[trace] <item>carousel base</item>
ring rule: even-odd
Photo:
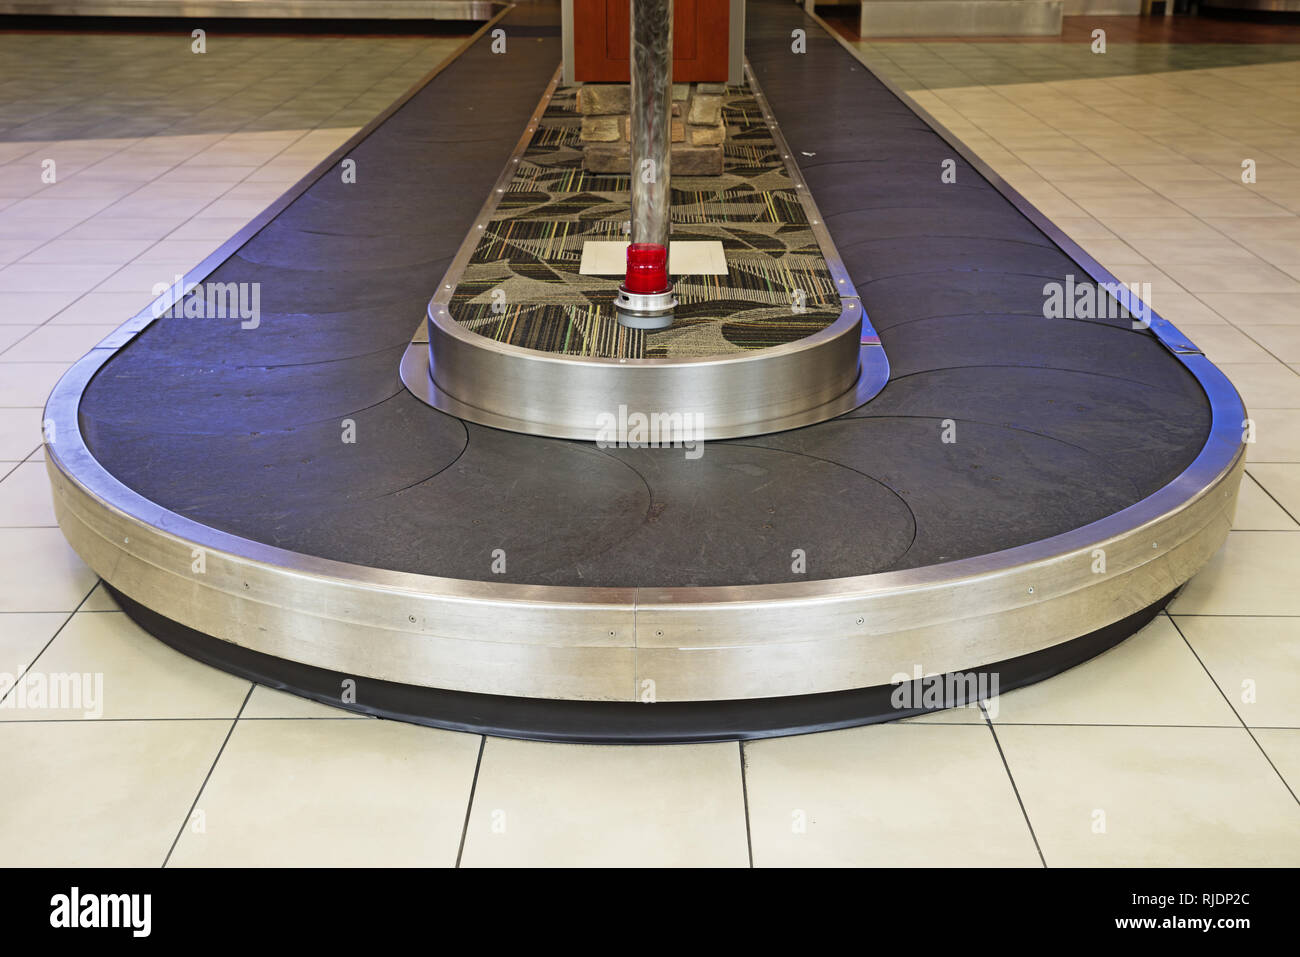
[[[851,411],[766,434],[656,446],[547,437],[428,404],[401,383],[435,383],[423,323],[437,275],[458,276],[456,261],[557,68],[559,30],[507,13],[186,278],[208,292],[260,284],[261,315],[198,319],[188,308],[150,310],[122,325],[61,379],[46,408],[46,459],[61,530],[139,624],[185,654],[282,689],[356,711],[462,730],[567,741],[692,741],[733,739],[843,727],[950,707],[1041,679],[1099,653],[1146,624],[1226,539],[1244,463],[1242,402],[1219,370],[921,111],[869,72],[821,25],[788,2],[750,3],[748,57],[836,247],[890,367],[890,382]],[[799,206],[738,151],[731,167],[733,203],[712,227],[779,256],[790,225],[756,213]],[[484,281],[561,282],[536,253],[577,208],[553,199],[541,177],[522,201],[555,211],[505,258],[480,257]],[[530,40],[494,56],[487,33],[497,22]],[[1059,285],[1078,314],[1047,317],[1044,295]],[[807,30],[808,55],[790,55],[791,29]],[[365,173],[350,183],[338,174],[344,157]]]
[[[1059,645],[967,673],[911,677],[907,681],[848,691],[724,701],[659,702],[593,702],[457,692],[348,675],[253,651],[209,636],[165,618],[110,588],[120,607],[143,628],[175,650],[214,667],[269,687],[356,713],[445,729],[507,737],[575,743],[637,744],[646,743],[695,743],[753,739],[833,730],[927,714],[953,707],[976,706],[992,692],[1002,693],[1048,678],[1106,651],[1149,623],[1174,596],[1169,596],[1121,620]],[[351,691],[345,698],[339,695],[343,686]]]

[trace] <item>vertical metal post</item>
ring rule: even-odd
[[[614,303],[618,323],[634,328],[655,329],[670,327],[677,302],[669,276],[670,174],[672,87],[672,0],[631,0],[630,70],[631,130],[631,229],[626,276]]]
[[[632,0],[631,5],[631,200],[631,243],[654,243],[666,247],[669,239],[671,119],[672,95],[672,0]]]

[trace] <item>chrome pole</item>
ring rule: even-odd
[[[614,303],[617,322],[633,328],[656,329],[670,327],[676,302],[669,277],[668,254],[670,223],[670,165],[672,89],[672,0],[631,0],[630,56],[631,224],[627,274]]]
[[[672,0],[631,0],[631,69],[630,73],[631,119],[631,243],[655,243],[667,247],[669,239],[671,119],[672,95]]]

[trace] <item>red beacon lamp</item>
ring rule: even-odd
[[[624,282],[620,287],[615,305],[620,323],[633,328],[651,329],[668,327],[673,322],[673,309],[677,304],[668,270],[668,249],[662,244],[632,242],[627,249],[627,268]]]
[[[626,275],[615,302],[616,316],[621,325],[641,329],[657,329],[671,326],[676,302],[669,276],[671,94],[672,56],[672,0],[632,0],[630,37],[631,55],[630,83],[631,121],[630,243],[628,247]]]

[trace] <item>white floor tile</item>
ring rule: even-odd
[[[60,238],[46,243],[23,258],[22,263],[75,265],[84,264],[100,264],[121,266],[148,248],[149,240],[68,239]]]
[[[1201,616],[1178,616],[1175,623],[1242,720],[1250,726],[1300,727],[1300,618]]]
[[[1043,727],[999,726],[998,738],[1048,866],[1165,866],[1297,866],[1300,862],[1300,842],[1294,840],[1300,809],[1245,728]]]
[[[240,720],[195,807],[202,825],[184,829],[169,866],[407,866],[454,866],[479,751],[480,737],[384,721]]]
[[[1289,364],[1300,363],[1300,324],[1292,326],[1284,325],[1262,325],[1254,326],[1249,329],[1249,336],[1274,357]]]
[[[68,613],[11,613],[0,613],[0,675],[18,676],[28,667],[68,618]],[[0,721],[9,716],[0,702]],[[10,689],[6,687],[0,693],[0,697]]]
[[[1289,616],[1300,615],[1300,589],[1295,588],[1295,569],[1300,568],[1300,534],[1285,532],[1231,531],[1223,547],[1198,574],[1191,579],[1169,606],[1170,614],[1251,615]]]
[[[1095,658],[1047,680],[1000,695],[986,705],[995,724],[1057,724],[1234,726],[1238,720],[1168,617],[1162,614],[1144,629]],[[1159,694],[1153,694],[1153,682],[1159,680]]]
[[[1279,773],[1295,794],[1300,794],[1300,731],[1292,729],[1284,730],[1256,730],[1255,735],[1264,751]]]
[[[89,593],[98,579],[73,551],[58,528],[0,528],[0,612],[38,612],[73,611]]]
[[[464,866],[516,866],[542,864],[553,866],[745,866],[748,860],[739,751],[736,744],[627,747],[550,744],[490,738],[485,747],[462,857]]]
[[[1247,445],[1247,463],[1300,462],[1300,418],[1293,410],[1273,409],[1255,409],[1250,411],[1249,415],[1255,426],[1255,441]]]
[[[132,318],[152,302],[153,297],[145,293],[117,292],[88,292],[49,320],[49,326],[60,326],[64,325],[103,326],[106,332]]]
[[[44,462],[24,462],[0,479],[0,527],[56,527],[49,480]]]
[[[51,291],[39,292],[0,292],[0,325],[34,326],[39,325],[65,308],[76,299],[78,294],[75,290],[56,289]]]
[[[1249,473],[1292,518],[1300,517],[1300,464],[1262,463],[1256,465],[1251,465]]]
[[[1239,530],[1300,531],[1300,527],[1274,499],[1268,495],[1248,473],[1242,479],[1237,504],[1237,508],[1232,527]]]
[[[745,746],[749,816],[755,866],[1042,866],[993,737],[987,727],[889,724],[813,735],[750,742]]]
[[[0,270],[0,292],[32,292],[43,293],[53,289],[61,290],[74,289],[81,290],[91,288],[113,273],[115,266],[106,264],[74,265],[63,263],[28,263],[24,262],[9,265]]]
[[[43,409],[39,407],[9,408],[0,406],[0,461],[23,461],[42,443],[42,419]],[[0,361],[0,369],[10,368],[8,364]]]
[[[120,719],[235,718],[251,688],[250,682],[208,666],[175,651],[141,629],[123,612],[77,612],[31,668],[38,673],[82,675],[94,690],[96,718]],[[81,709],[27,707],[10,713],[10,720],[67,720],[82,717]]]
[[[80,358],[97,345],[112,329],[103,325],[48,324],[34,330],[0,354],[0,362],[72,362]]]
[[[1237,363],[1215,363],[1227,375],[1243,398],[1249,414],[1260,408],[1289,409],[1300,409],[1300,376],[1280,362]]]
[[[7,866],[58,867],[161,867],[230,728],[230,720],[212,721],[140,721],[0,722],[0,760],[9,778],[23,784],[0,791],[0,858]]]

